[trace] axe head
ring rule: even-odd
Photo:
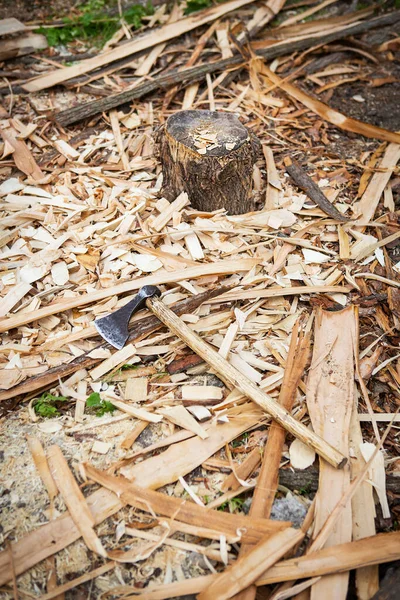
[[[146,299],[155,296],[161,296],[161,291],[155,286],[143,286],[135,297],[123,307],[111,314],[95,320],[94,324],[97,330],[102,337],[115,348],[120,349],[124,346],[129,336],[128,328],[129,322],[133,314],[145,306]]]

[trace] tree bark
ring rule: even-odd
[[[159,133],[160,154],[164,180],[163,194],[169,200],[175,199],[182,191],[186,192],[193,207],[201,211],[210,212],[225,208],[229,214],[240,214],[255,210],[251,194],[253,168],[257,155],[258,140],[242,125],[234,114],[212,111],[188,110],[178,112],[171,116]]]

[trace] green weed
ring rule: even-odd
[[[55,417],[61,415],[58,409],[62,403],[68,401],[68,398],[61,396],[55,396],[47,392],[44,392],[41,397],[36,399],[33,403],[33,407],[36,414],[44,418],[50,418]]]
[[[102,400],[99,393],[93,392],[86,400],[86,407],[93,409],[96,415],[96,416],[100,417],[107,413],[113,413],[116,408],[110,401]]]
[[[67,17],[63,18],[64,25],[60,27],[42,27],[35,31],[46,36],[49,46],[65,45],[77,39],[86,41],[90,40],[94,45],[102,45],[113,36],[120,26],[120,20],[119,16],[110,16],[104,10],[107,4],[107,0],[87,0],[89,1],[78,6],[79,15],[71,18]],[[155,13],[150,3],[145,6],[139,5],[134,5],[128,9],[123,14],[125,21],[136,29],[140,28],[143,17]]]

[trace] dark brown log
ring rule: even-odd
[[[66,126],[99,113],[104,112],[128,102],[136,98],[140,98],[159,89],[166,89],[171,86],[179,83],[188,84],[203,79],[207,73],[220,72],[233,67],[239,68],[245,62],[240,54],[233,57],[211,63],[207,63],[180,71],[176,70],[146,82],[133,88],[100,100],[79,105],[56,113],[55,118],[61,125]],[[393,25],[400,20],[400,11],[395,11],[376,18],[351,25],[322,37],[316,36],[284,43],[278,43],[264,49],[257,50],[256,54],[268,60],[297,51],[302,51],[322,43],[326,44],[349,36],[356,35],[377,27],[382,27],[386,25]]]
[[[6,400],[20,395],[27,394],[37,390],[43,391],[62,378],[69,376],[80,369],[89,368],[100,362],[103,359],[91,358],[89,352],[76,358],[69,363],[60,365],[52,368],[45,372],[27,379],[11,389],[0,391],[0,401]],[[210,290],[176,303],[171,309],[178,315],[193,311],[204,302],[223,293],[231,289],[229,286],[220,286],[222,287]],[[129,328],[129,336],[127,343],[138,341],[157,330],[162,328],[163,325],[154,314],[134,322]],[[107,348],[114,351],[116,350],[109,344],[105,342],[96,347],[99,348]]]
[[[234,114],[213,111],[187,110],[173,114],[159,133],[160,152],[164,181],[163,195],[172,202],[182,191],[186,191],[193,208],[201,211],[210,212],[220,209],[226,209],[229,214],[242,214],[254,210],[251,194],[252,178],[252,169],[257,156],[257,141]]]
[[[340,221],[345,222],[349,221],[349,219],[335,208],[322,192],[318,186],[304,170],[300,166],[296,161],[292,161],[288,156],[284,160],[285,167],[290,176],[299,188],[316,204],[328,215],[333,218]]]

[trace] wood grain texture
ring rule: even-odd
[[[318,311],[316,318],[314,347],[312,362],[307,383],[307,404],[313,428],[321,436],[347,457],[349,453],[349,431],[351,415],[354,404],[354,361],[357,332],[357,319],[355,309],[350,307],[338,312]],[[350,472],[348,464],[340,471],[334,469],[324,461],[320,461],[320,469],[319,486],[316,498],[316,503],[314,537],[318,534],[328,517],[350,485]],[[344,574],[323,578],[311,587],[311,600],[323,598],[335,600],[346,599],[348,584],[348,575]],[[351,541],[352,524],[350,503],[342,513],[327,541],[327,547]]]

